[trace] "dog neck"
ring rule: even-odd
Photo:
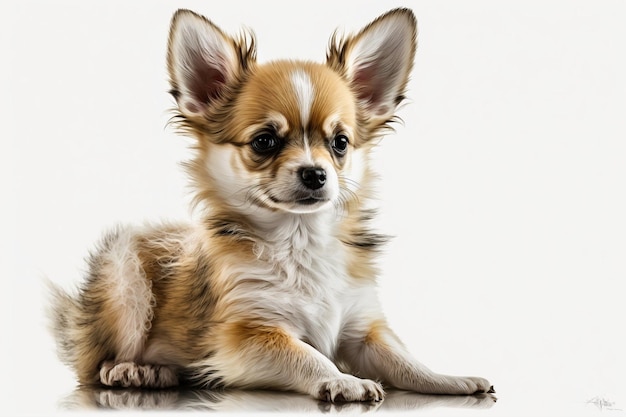
[[[326,246],[336,237],[334,232],[337,228],[337,223],[341,216],[333,206],[313,213],[292,213],[272,211],[265,209],[259,209],[244,215],[231,212],[214,213],[205,224],[215,233],[225,235],[236,235],[242,238],[254,241],[257,247],[269,249],[273,252],[294,251],[305,251],[309,248]]]

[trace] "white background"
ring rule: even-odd
[[[177,163],[189,157],[189,141],[166,127],[173,101],[167,94],[165,51],[169,19],[176,8],[187,7],[206,15],[231,34],[248,25],[257,33],[259,61],[285,57],[323,60],[329,35],[337,27],[354,32],[390,7],[411,6],[419,21],[419,46],[407,104],[398,112],[405,123],[382,142],[374,161],[380,170],[381,228],[396,237],[382,258],[381,297],[391,323],[419,359],[438,372],[485,376],[495,384],[500,402],[483,414],[595,414],[597,408],[584,402],[600,395],[626,411],[625,359],[626,195],[626,3],[619,1],[395,1],[276,2],[270,1],[74,2],[17,2],[0,5],[2,93],[1,129],[2,261],[2,408],[21,414],[49,414],[57,410],[57,402],[74,388],[73,374],[59,363],[43,321],[43,275],[69,288],[80,281],[84,257],[103,230],[117,223],[189,218],[186,178]],[[605,409],[605,415],[623,414]]]

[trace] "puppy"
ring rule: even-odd
[[[176,11],[171,22],[167,61],[173,98],[177,104],[175,122],[181,131],[195,138],[195,158],[186,164],[202,219],[195,224],[167,224],[117,228],[106,234],[90,257],[88,277],[73,297],[53,286],[52,321],[60,357],[76,371],[80,383],[110,386],[160,388],[186,383],[209,388],[228,387],[294,390],[327,401],[382,401],[384,386],[424,393],[460,395],[494,391],[484,378],[447,376],[434,373],[411,357],[394,333],[388,327],[377,298],[375,257],[386,237],[372,232],[368,224],[374,215],[369,205],[373,175],[368,162],[370,151],[394,117],[394,111],[403,98],[416,49],[416,21],[410,9],[395,9],[377,18],[357,34],[346,38],[332,37],[325,64],[288,60],[257,64],[254,36],[230,37],[204,17],[187,10]]]

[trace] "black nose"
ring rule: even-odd
[[[302,182],[307,188],[315,190],[321,188],[325,184],[326,180],[326,173],[323,169],[316,167],[305,167],[300,169],[300,178]]]

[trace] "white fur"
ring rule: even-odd
[[[266,218],[267,222],[260,231],[265,239],[256,243],[257,260],[253,265],[242,264],[234,266],[227,272],[225,280],[231,290],[220,302],[233,306],[225,315],[233,316],[252,311],[264,311],[267,325],[288,329],[296,339],[309,341],[316,355],[332,358],[336,349],[346,303],[347,279],[342,246],[332,235],[334,212],[323,211],[308,215],[282,213]],[[218,376],[229,382],[246,380],[246,373],[251,365],[245,356],[232,355],[227,352],[218,352],[215,356],[195,365],[213,377]]]
[[[229,145],[226,144],[222,145],[216,145],[212,147],[205,165],[209,176],[213,178],[221,197],[233,207],[244,212],[250,209],[255,210],[247,201],[248,193],[253,186],[257,185],[253,175],[248,172],[243,166],[239,160],[238,153]]]
[[[301,126],[306,127],[308,124],[311,110],[315,96],[315,89],[308,74],[303,70],[299,70],[292,73],[291,77],[291,81],[296,97],[300,113],[300,119]],[[304,149],[308,164],[313,164],[311,150],[306,130],[305,128],[303,137]]]
[[[132,228],[119,228],[117,238],[108,251],[102,254],[102,275],[106,280],[111,293],[110,300],[119,319],[117,331],[117,360],[135,360],[141,353],[145,341],[145,337],[149,329],[153,314],[154,297],[149,281],[147,280],[134,246],[134,237],[137,231]]]
[[[291,78],[291,82],[296,96],[297,102],[299,108],[302,126],[307,126],[310,117],[310,113],[315,96],[315,89],[308,74],[303,70],[293,71]]]
[[[363,149],[354,149],[351,154],[348,163],[344,169],[345,173],[344,176],[350,180],[346,182],[345,187],[352,192],[357,192],[361,185],[367,168],[367,157]]]

